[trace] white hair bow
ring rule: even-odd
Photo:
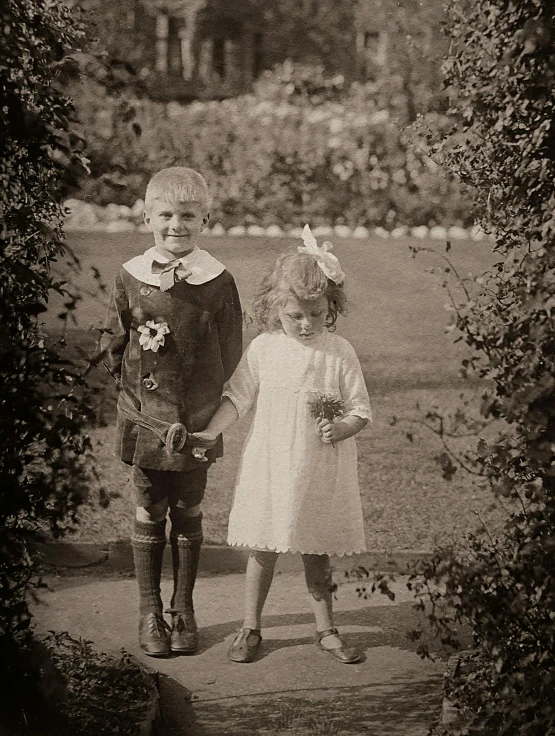
[[[314,257],[325,276],[337,284],[342,283],[345,278],[345,274],[342,270],[338,259],[330,252],[333,246],[331,242],[325,241],[320,248],[308,224],[304,226],[301,237],[305,246],[298,246],[298,251],[302,253],[306,253]]]

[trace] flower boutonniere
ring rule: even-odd
[[[145,325],[140,325],[137,329],[140,334],[139,343],[142,346],[144,351],[151,350],[154,352],[158,352],[159,348],[165,344],[165,335],[169,334],[170,330],[167,322],[156,322],[153,320],[148,320]]]

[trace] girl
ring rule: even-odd
[[[362,655],[342,641],[332,621],[332,585],[329,555],[351,555],[365,551],[362,511],[357,476],[357,457],[354,435],[364,428],[371,416],[368,396],[360,365],[352,346],[344,339],[329,332],[345,309],[344,275],[326,243],[319,249],[307,226],[304,233],[305,247],[299,247],[297,252],[279,257],[270,275],[266,276],[253,303],[254,318],[262,332],[250,344],[224,392],[222,402],[206,429],[193,435],[195,446],[211,446],[225,428],[255,405],[254,416],[241,459],[234,501],[230,516],[228,543],[251,548],[246,574],[244,625],[228,651],[233,662],[251,662],[261,645],[261,614],[273,577],[278,552],[301,552],[315,620],[317,645],[344,663],[358,662]],[[315,419],[309,404],[318,396],[326,395],[343,407],[341,420]]]

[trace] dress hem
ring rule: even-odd
[[[232,542],[228,541],[227,544],[231,547],[245,547],[252,550],[273,552],[280,554],[290,553],[290,554],[313,555],[326,555],[340,558],[363,554],[367,552],[366,548],[360,548],[350,551],[311,550],[298,549],[273,547],[251,544],[244,542]]]

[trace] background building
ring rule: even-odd
[[[329,73],[340,73],[348,80],[374,79],[384,73],[397,73],[407,76],[407,83],[419,76],[428,78],[433,72],[434,62],[429,55],[440,47],[441,4],[439,0],[275,0],[122,0],[116,5],[109,0],[85,0],[85,5],[95,11],[97,36],[112,54],[130,63],[145,82],[151,98],[163,100],[219,99],[248,92],[261,72],[287,60],[322,65]]]

